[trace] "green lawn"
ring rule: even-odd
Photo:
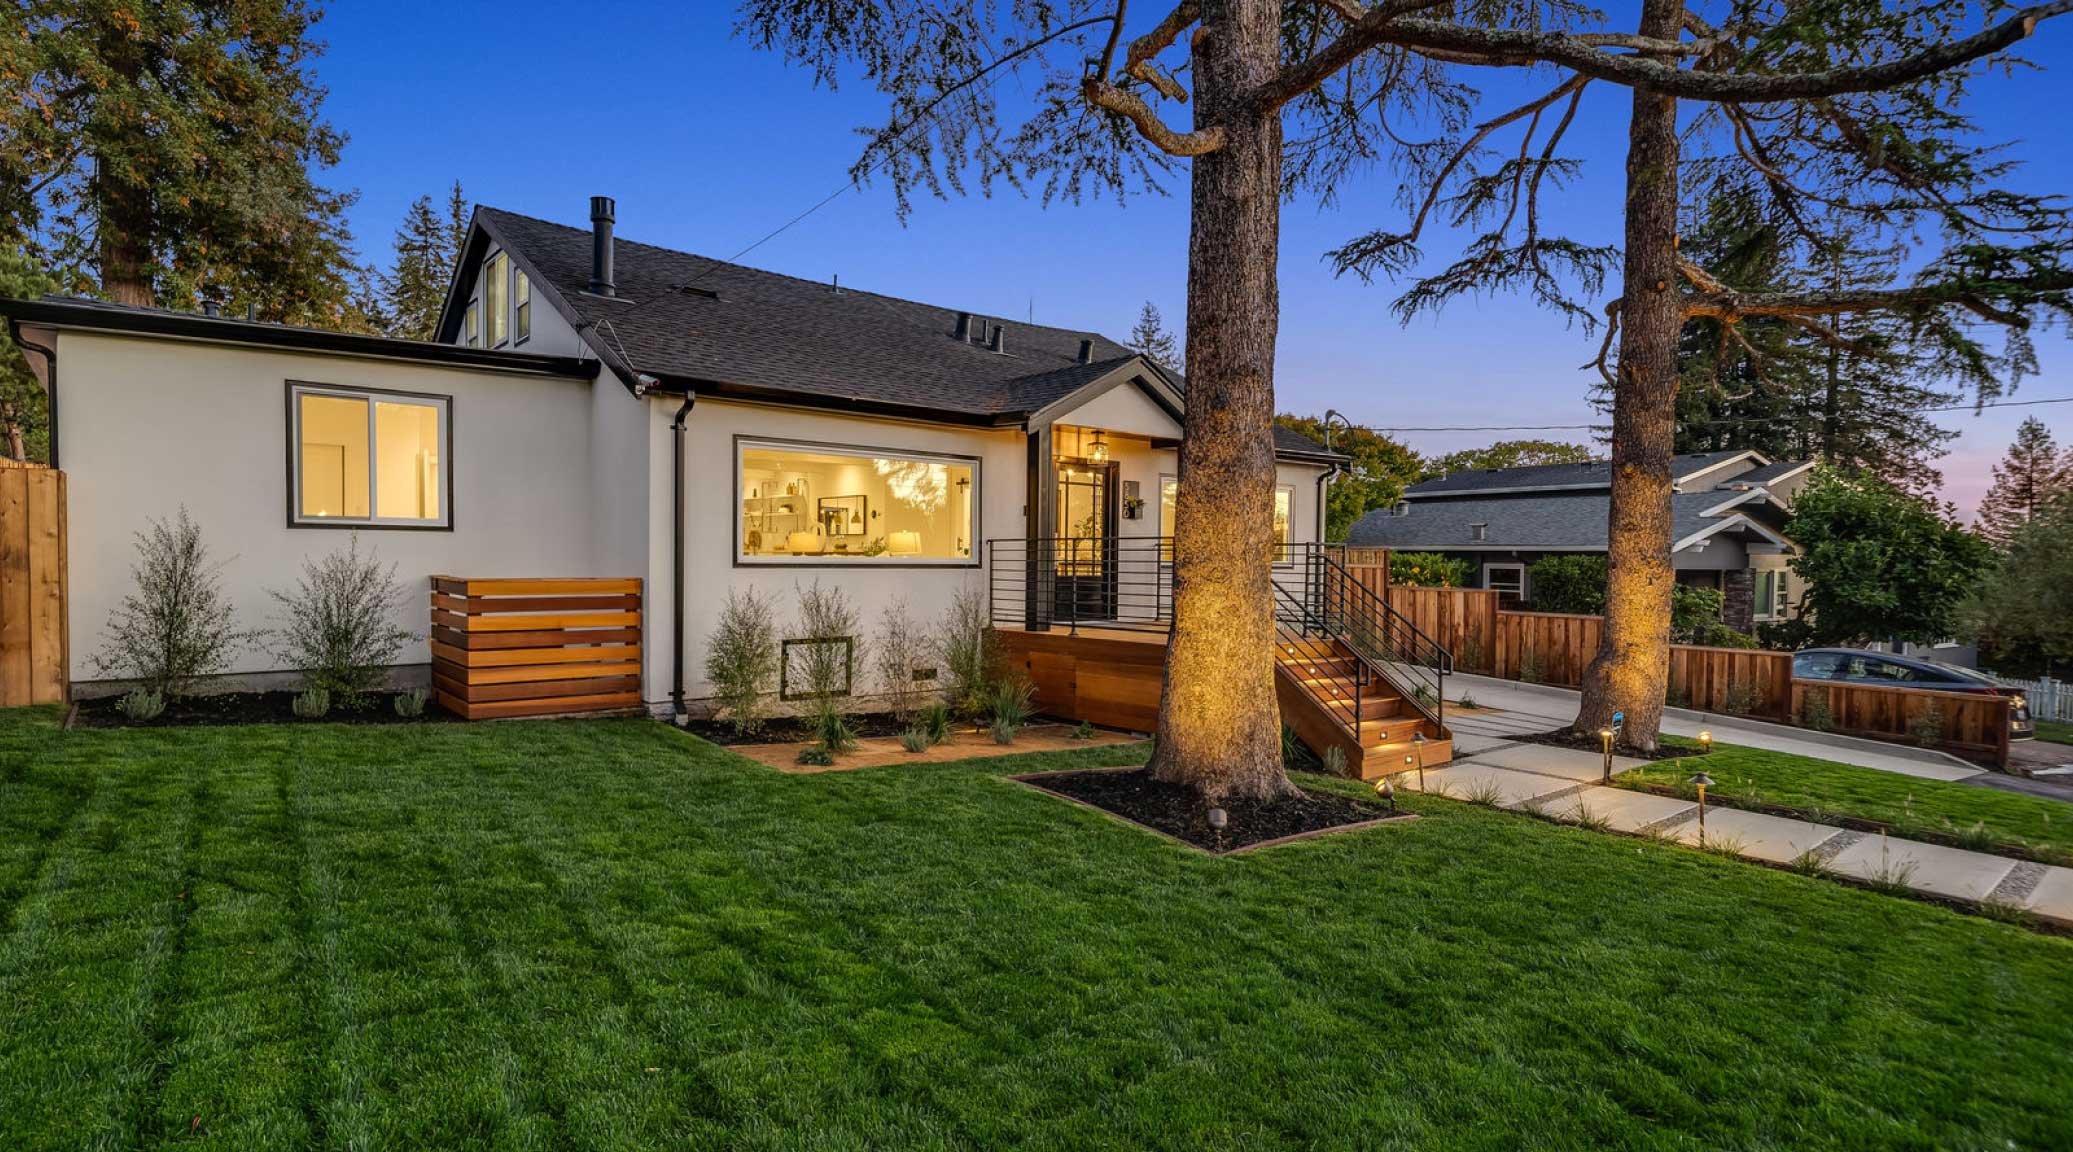
[[[1797,809],[1817,820],[1851,817],[1889,825],[1896,836],[1951,836],[1978,850],[2012,850],[2051,863],[2073,865],[2073,804],[1978,786],[1924,779],[1817,759],[1746,747],[1722,745],[1705,758],[1677,758],[1658,761],[1621,774],[1615,782],[1628,788],[1674,788],[1680,795],[1696,796],[1686,781],[1702,767],[1714,781],[1708,797]]]
[[[784,776],[646,721],[61,733],[44,712],[0,715],[0,1148],[416,1148],[669,1149],[1451,1147],[2073,1147],[2073,942],[1795,874],[1443,800],[1411,797],[1423,820],[1215,860],[998,777],[1037,766],[1129,761],[1132,750],[808,776]]]
[[[2073,723],[2040,720],[2035,722],[2036,738],[2048,742],[2064,744],[2073,744]]]

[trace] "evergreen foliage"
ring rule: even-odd
[[[1823,466],[1797,496],[1787,533],[1802,549],[1789,565],[1808,585],[1800,608],[1810,627],[1809,641],[1819,646],[1890,639],[1929,644],[1957,633],[1959,609],[1973,594],[1993,559],[1988,543],[1956,523],[1948,513],[1874,477],[1845,475]]]
[[[2073,489],[2073,449],[2062,455],[2045,424],[2033,416],[2022,421],[2015,439],[2002,462],[1993,467],[1993,483],[1978,509],[1977,523],[1980,533],[1998,546],[2008,548],[2019,529],[2040,514],[2050,503]]]
[[[429,194],[412,201],[394,235],[392,265],[380,278],[380,296],[390,336],[428,341],[433,337],[466,232],[467,210],[461,184],[455,181],[445,204],[437,207]]]
[[[1127,342],[1130,347],[1159,366],[1177,372],[1182,372],[1183,358],[1178,339],[1164,328],[1162,314],[1153,302],[1145,301]]]

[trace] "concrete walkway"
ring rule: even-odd
[[[1740,745],[1817,758],[1916,777],[1952,781],[1983,775],[1984,770],[1948,754],[1834,734],[1810,732],[1781,725],[1723,715],[1668,708],[1661,730],[1672,735],[1695,737],[1702,728],[1712,730],[1716,743]],[[1574,690],[1455,673],[1447,678],[1448,726],[1456,732],[1454,747],[1463,755],[1523,733],[1544,732],[1570,723],[1575,717],[1580,693]],[[1454,713],[1452,705],[1466,694],[1481,707],[1501,710],[1495,714]]]
[[[2073,927],[2073,870],[1711,805],[1705,815],[1704,846],[1764,863],[1789,864],[1806,859],[1845,876],[1907,887],[1928,894],[1977,902],[1990,900],[2026,910],[2042,920]],[[1702,844],[1696,802],[1601,785],[1602,755],[1505,739],[1500,732],[1546,731],[1546,717],[1509,712],[1459,717],[1455,745],[1462,758],[1424,773],[1424,788],[1433,793],[1537,812],[1570,822],[1600,823],[1614,831],[1658,836],[1696,845]],[[1643,761],[1615,756],[1615,772],[1634,768]],[[1482,729],[1465,748],[1462,728],[1471,723]],[[1399,778],[1399,785],[1415,790],[1420,784],[1414,773]]]

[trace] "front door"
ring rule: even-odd
[[[1057,461],[1057,503],[1054,618],[1057,622],[1113,620],[1116,610],[1117,555],[1115,546],[1118,506],[1115,462]]]

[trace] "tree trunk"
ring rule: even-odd
[[[98,215],[99,275],[104,297],[119,304],[147,307],[155,305],[152,277],[152,211],[150,191],[112,173],[104,172],[95,180],[99,193]]]
[[[1223,124],[1227,146],[1193,160],[1185,359],[1188,366],[1186,427],[1179,453],[1174,532],[1174,625],[1169,640],[1152,772],[1159,779],[1191,785],[1206,798],[1270,798],[1294,791],[1281,765],[1274,673],[1275,631],[1270,556],[1275,465],[1272,448],[1273,370],[1278,317],[1277,263],[1281,131],[1279,117],[1242,110],[1241,99],[1271,77],[1278,65],[1279,4],[1274,0],[1214,0],[1203,5],[1203,22],[1193,47],[1197,125]]]
[[[1601,648],[1586,672],[1576,729],[1591,733],[1608,726],[1615,711],[1626,713],[1620,742],[1642,750],[1655,748],[1667,691],[1672,593],[1672,461],[1676,428],[1677,353],[1683,321],[1676,267],[1679,147],[1676,99],[1642,89],[1633,91],[1628,159],[1619,370],[1613,405],[1607,599]],[[1639,34],[1672,41],[1678,34],[1681,0],[1644,0]]]

